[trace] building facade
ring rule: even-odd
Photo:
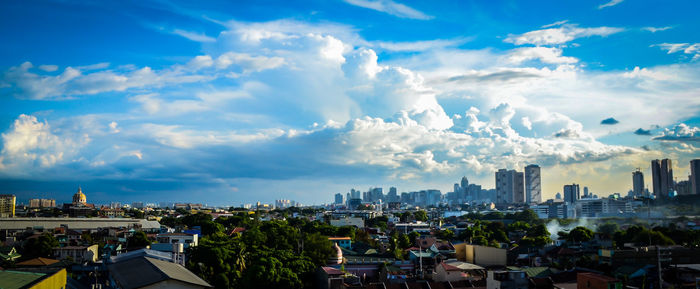
[[[540,166],[532,164],[525,167],[524,175],[525,177],[525,187],[526,203],[531,204],[533,203],[538,204],[542,202],[541,197],[541,183]]]
[[[4,217],[5,218],[10,217],[14,217],[15,215],[16,196],[7,194],[5,195],[0,195],[0,217]]]
[[[564,191],[564,200],[566,203],[573,204],[577,202],[580,198],[580,187],[579,185],[574,183],[574,184],[569,185],[565,185],[563,189]]]
[[[691,192],[693,194],[700,194],[700,159],[695,159],[690,161],[690,168],[691,176],[690,174]]]
[[[663,200],[668,198],[670,193],[673,189],[673,178],[672,161],[669,159],[657,160],[651,160],[653,192],[657,199]]]
[[[517,203],[522,203],[525,201],[524,182],[524,178],[523,173],[512,170],[500,169],[495,173],[496,195],[496,203],[500,204]]]
[[[644,177],[642,172],[638,170],[634,172],[633,173],[633,178],[632,176],[633,182],[633,192],[635,197],[638,197],[643,195],[644,191]]]

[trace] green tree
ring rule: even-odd
[[[567,241],[580,242],[585,242],[590,241],[593,237],[593,231],[585,227],[579,226],[570,231],[566,237]]]
[[[604,224],[602,224],[598,226],[597,231],[607,238],[609,239],[612,238],[619,229],[619,227],[617,223],[607,222]]]
[[[24,248],[22,255],[29,258],[40,257],[51,257],[53,254],[53,248],[59,247],[59,242],[52,234],[45,233],[35,238],[30,238],[25,241]]]
[[[150,245],[151,243],[146,234],[142,231],[136,231],[132,236],[127,239],[127,243],[129,248],[142,248]]]
[[[335,250],[333,249],[332,242],[325,236],[320,235],[319,233],[305,235],[304,244],[304,249],[303,254],[309,257],[314,264],[321,265],[325,264],[332,255],[335,254]]]
[[[416,220],[425,222],[428,221],[428,217],[426,211],[422,210],[421,210],[414,212],[413,215],[414,216]]]

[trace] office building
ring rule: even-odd
[[[690,161],[690,168],[691,176],[690,174],[691,192],[693,194],[700,194],[700,159],[695,159]]]
[[[534,203],[536,204],[541,203],[541,183],[540,166],[532,164],[525,167],[525,172],[524,170],[525,178],[525,185],[526,203],[530,204]]]
[[[640,170],[636,170],[638,171],[633,172],[633,193],[635,197],[639,197],[643,195],[644,191],[644,178],[643,174]]]
[[[573,184],[571,185],[565,185],[564,188],[564,200],[566,203],[573,204],[580,199],[580,188],[578,184]]]
[[[496,193],[496,203],[500,204],[517,203],[522,203],[525,201],[524,182],[524,178],[523,173],[512,170],[501,169],[495,173]]]
[[[14,217],[15,215],[16,196],[7,194],[5,195],[0,195],[0,217]]]
[[[651,160],[652,179],[653,185],[653,192],[657,199],[663,200],[668,198],[670,193],[673,189],[674,184],[673,182],[673,178],[672,161],[669,159],[658,160]]]
[[[336,193],[335,196],[334,204],[339,205],[344,203],[344,196],[340,193]]]

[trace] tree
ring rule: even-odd
[[[314,264],[321,265],[325,264],[332,255],[335,254],[335,250],[333,249],[332,242],[328,240],[328,238],[318,233],[313,234],[309,234],[305,237],[304,244],[304,250],[303,254],[308,257]]]
[[[136,231],[132,236],[127,239],[127,243],[129,248],[142,248],[150,245],[152,241],[150,241],[145,233],[141,231]]]
[[[452,240],[454,237],[454,232],[448,229],[443,230],[439,231],[437,235],[439,239],[446,240]]]
[[[415,213],[413,214],[416,220],[426,222],[424,221],[428,221],[428,217],[426,211],[422,210],[418,210],[420,211],[413,212]]]
[[[615,233],[619,230],[619,227],[617,223],[614,223],[608,222],[606,223],[598,226],[597,231],[607,238],[609,239],[613,237]]]
[[[593,237],[593,231],[585,227],[579,226],[570,231],[568,234],[567,239],[568,241],[579,242],[585,242],[590,241]]]
[[[29,239],[25,241],[24,248],[22,255],[32,258],[35,257],[51,257],[53,253],[53,248],[58,247],[59,243],[57,239],[52,235],[47,233],[44,233],[38,237]]]

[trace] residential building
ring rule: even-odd
[[[487,289],[527,289],[529,285],[529,280],[525,272],[521,271],[488,271],[487,276]]]
[[[524,171],[525,181],[525,187],[526,203],[531,204],[538,204],[542,202],[541,195],[541,183],[540,166],[532,164],[525,167]]]
[[[3,194],[5,195],[0,195],[0,218],[14,217],[15,215],[16,196],[15,195]]]
[[[500,169],[495,173],[496,195],[496,204],[522,203],[525,202],[524,181],[523,173],[512,170]]]
[[[53,272],[32,272],[24,271],[4,270],[0,271],[0,288],[33,288],[66,288],[67,280],[67,273],[66,269],[62,268]]]
[[[666,159],[660,160],[651,160],[653,191],[654,195],[659,199],[663,200],[669,198],[669,193],[673,190],[674,182],[673,175],[672,162],[670,159]]]
[[[364,219],[359,217],[344,217],[346,218],[335,219],[331,219],[329,223],[333,226],[339,227],[346,226],[354,226],[358,228],[363,228],[364,226]]]
[[[155,237],[158,243],[175,244],[179,243],[184,244],[184,248],[192,247],[196,247],[198,244],[198,234],[178,233],[165,233],[163,234],[159,234]]]
[[[690,168],[691,176],[690,174],[691,190],[692,194],[700,194],[700,159],[695,159],[690,161]]]
[[[433,280],[439,282],[456,281],[479,278],[481,277],[481,271],[485,269],[480,266],[456,260],[446,260],[435,267],[435,271],[434,273]]]
[[[622,289],[623,287],[622,281],[618,279],[594,273],[584,273],[577,273],[577,289]]]
[[[72,246],[58,247],[53,249],[54,256],[60,260],[70,259],[78,263],[88,262],[93,262],[97,261],[98,257],[98,245],[96,244],[91,246]]]
[[[636,170],[638,171],[633,172],[633,193],[635,197],[638,197],[643,196],[644,192],[644,178],[643,174],[640,170]]]
[[[119,261],[108,265],[111,286],[115,288],[212,288],[212,286],[184,267],[182,265],[145,256],[140,256]]]
[[[454,245],[457,260],[481,266],[505,266],[507,262],[507,250],[498,248],[463,243]]]
[[[32,208],[51,208],[56,207],[56,204],[54,199],[30,199],[29,202],[29,207]]]
[[[338,244],[339,247],[350,250],[352,246],[351,238],[349,237],[329,237],[328,239],[332,242],[336,244]]]

